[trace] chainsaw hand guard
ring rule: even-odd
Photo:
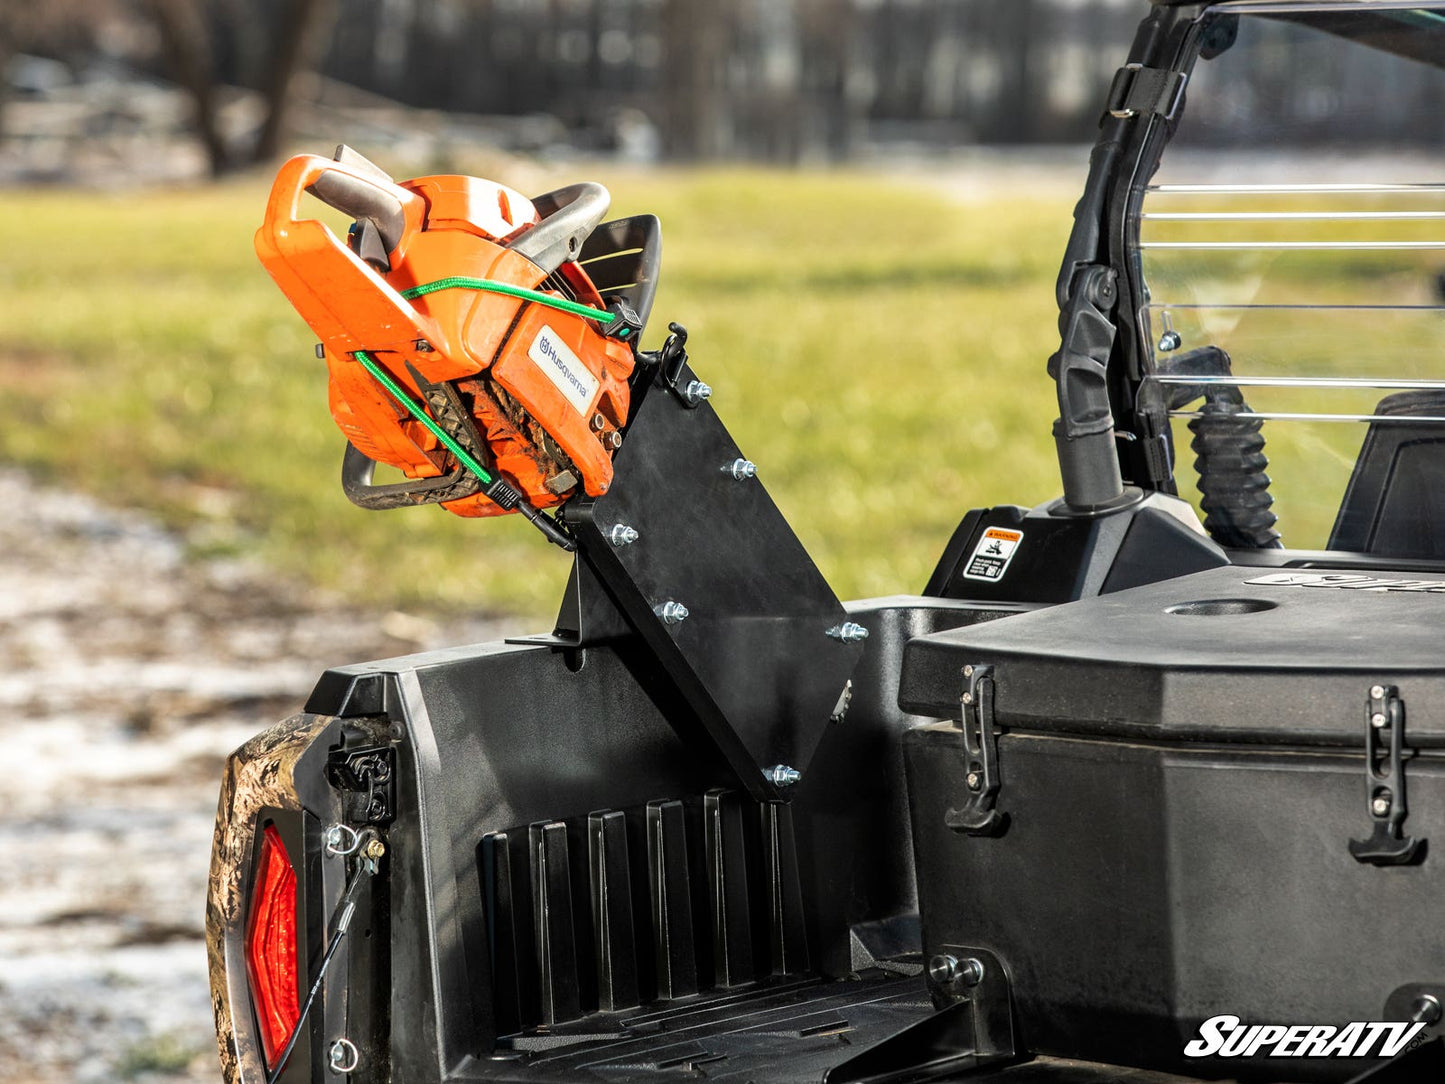
[[[318,336],[328,366],[330,411],[349,443],[343,463],[343,488],[352,502],[372,510],[435,502],[462,516],[488,516],[519,509],[518,503],[493,500],[498,493],[515,491],[527,516],[582,492],[595,497],[607,491],[628,415],[636,346],[656,285],[660,233],[651,215],[600,225],[610,198],[601,184],[575,184],[531,200],[500,184],[464,176],[430,176],[399,183],[344,146],[333,160],[305,154],[282,165],[255,243],[260,261]],[[354,219],[345,242],[318,220],[302,216],[302,196],[309,194]],[[370,482],[377,463],[398,468],[409,480],[382,486]],[[597,267],[596,281],[579,260]]]

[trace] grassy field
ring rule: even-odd
[[[977,504],[1046,500],[1059,486],[1048,427],[1055,411],[1043,363],[1057,344],[1052,284],[1069,224],[1069,199],[1021,195],[981,203],[953,201],[929,187],[855,174],[707,171],[607,176],[617,213],[656,212],[665,224],[664,275],[650,339],[657,342],[669,319],[689,325],[694,368],[715,389],[715,406],[841,597],[919,590],[960,514]],[[368,514],[347,504],[337,482],[342,441],[327,413],[324,369],[312,356],[312,335],[255,261],[250,238],[262,212],[266,182],[255,179],[214,188],[117,196],[52,192],[6,193],[7,257],[0,265],[0,389],[5,394],[0,458],[115,502],[155,509],[203,552],[255,554],[285,573],[383,605],[520,613],[545,621],[553,609],[567,561],[517,521],[463,521],[434,508]]]

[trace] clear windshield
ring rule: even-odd
[[[1400,557],[1445,558],[1445,70],[1445,17],[1433,10],[1375,3],[1333,6],[1323,14],[1298,4],[1253,5],[1251,15],[1222,4],[1206,23],[1206,55],[1191,74],[1183,117],[1134,223],[1147,302],[1141,323],[1155,376],[1171,409],[1180,492],[1197,489],[1197,459],[1207,427],[1250,422],[1262,438],[1279,532],[1287,548],[1360,550]],[[1215,442],[1212,466],[1225,462]]]

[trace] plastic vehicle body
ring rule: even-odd
[[[1058,442],[1063,497],[1044,506],[980,508],[965,515],[923,594],[839,603],[703,396],[680,330],[655,355],[638,355],[608,490],[570,495],[555,520],[578,554],[552,634],[336,668],[322,675],[303,712],[261,734],[231,757],[221,795],[208,913],[214,1006],[226,1082],[624,1081],[1093,1081],[1439,1079],[1445,939],[1432,919],[1445,879],[1428,843],[1445,828],[1445,660],[1438,651],[1445,591],[1445,403],[1438,378],[1445,184],[1312,177],[1299,160],[1221,146],[1238,110],[1284,117],[1228,64],[1266,72],[1288,54],[1369,58],[1310,70],[1324,89],[1289,116],[1328,129],[1360,77],[1413,139],[1445,100],[1445,4],[1253,2],[1152,5],[1111,88],[1059,279]],[[1271,460],[1303,478],[1275,508]],[[1318,543],[1306,549],[1311,503],[1326,506]],[[1321,459],[1344,473],[1333,488],[1307,469]],[[1175,162],[1219,176],[1169,181]],[[1170,155],[1202,132],[1201,154]]]

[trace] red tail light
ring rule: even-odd
[[[247,969],[268,1068],[272,1068],[297,1026],[299,1014],[296,913],[296,873],[280,835],[274,825],[267,825],[264,831],[245,944]]]

